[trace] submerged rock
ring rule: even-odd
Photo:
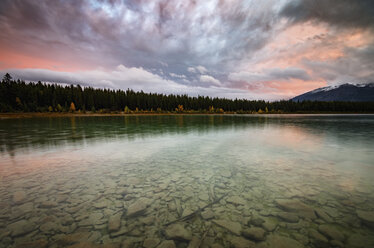
[[[154,248],[160,243],[160,239],[156,238],[146,238],[143,243],[143,247],[146,248]]]
[[[266,221],[259,217],[252,217],[248,223],[248,225],[253,224],[251,225],[258,226],[262,226],[262,224]]]
[[[215,243],[211,245],[211,248],[224,248],[221,244]]]
[[[246,200],[245,200],[242,198],[238,196],[233,196],[228,198],[225,200],[229,203],[236,205],[245,205],[247,203]]]
[[[187,248],[199,248],[200,246],[200,239],[198,237],[194,236],[189,243]]]
[[[134,242],[135,244],[135,241],[130,239],[127,239],[123,240],[121,244],[121,248],[133,248],[135,247]]]
[[[90,232],[91,234],[88,239],[87,241],[93,242],[97,242],[102,236],[100,232],[98,231],[94,231],[92,232],[92,231]]]
[[[367,211],[357,210],[356,212],[358,217],[364,222],[369,225],[374,226],[374,211]]]
[[[21,236],[31,232],[35,230],[37,227],[35,224],[27,220],[21,220],[19,221],[18,221],[8,225],[7,228],[10,232],[10,235],[13,237]]]
[[[144,213],[147,208],[149,204],[147,199],[143,198],[138,200],[135,203],[131,204],[127,210],[127,216],[129,217],[133,217],[135,216],[144,214]]]
[[[81,241],[87,241],[91,234],[90,232],[75,232],[77,233],[69,234],[65,235],[56,240],[56,243],[62,246],[65,246],[80,242]]]
[[[374,247],[374,237],[369,235],[365,236],[360,234],[353,234],[348,238],[347,243],[349,247],[359,248]]]
[[[112,232],[110,233],[110,237],[113,238],[121,236],[126,234],[132,231],[132,230],[126,227],[122,227],[121,229],[116,232]]]
[[[339,232],[335,226],[326,224],[325,224],[318,226],[318,231],[326,236],[330,239],[339,240],[337,241],[342,241],[344,240],[344,236],[340,231]]]
[[[328,223],[329,223],[333,222],[332,218],[324,211],[321,209],[317,209],[319,208],[315,209],[315,212],[317,216]]]
[[[151,225],[155,222],[156,218],[153,216],[146,216],[148,217],[141,218],[139,221],[144,224],[147,225]]]
[[[332,247],[343,248],[345,247],[343,243],[339,241],[335,240],[331,240],[333,241],[330,241],[330,243]]]
[[[242,228],[240,223],[230,221],[226,220],[213,220],[213,224],[214,223],[219,226],[224,228],[233,233],[239,236],[241,233]]]
[[[286,237],[275,234],[273,235],[268,236],[267,242],[269,247],[284,248],[303,248],[304,246],[296,240]]]
[[[13,196],[13,202],[16,204],[20,204],[24,202],[26,195],[24,191],[18,191],[14,193]]]
[[[206,210],[205,210],[202,212],[201,213],[202,218],[206,220],[214,218],[214,212],[210,209]]]
[[[45,223],[40,226],[40,230],[44,233],[50,233],[59,229],[59,226],[54,222],[50,221]]]
[[[266,231],[271,232],[275,230],[278,225],[278,223],[274,220],[270,218],[267,218],[263,224],[262,225],[262,226]]]
[[[312,228],[309,232],[309,236],[311,240],[312,243],[319,247],[327,247],[329,246],[329,242],[327,238],[317,231],[313,229]]]
[[[108,231],[110,232],[114,232],[119,230],[121,225],[121,219],[122,213],[118,213],[114,215],[109,218],[108,225]]]
[[[100,244],[96,244],[92,242],[82,241],[84,242],[77,243],[73,245],[69,246],[69,248],[120,248],[120,244],[118,243],[112,243]]]
[[[44,201],[46,202],[42,202],[39,206],[39,208],[52,208],[57,207],[57,203],[52,201]]]
[[[286,212],[280,212],[282,213],[278,213],[277,216],[283,220],[287,222],[293,223],[297,223],[299,220],[299,218],[297,214],[290,213]]]
[[[253,228],[248,228],[243,230],[242,233],[243,236],[252,240],[258,241],[262,241],[265,240],[265,230],[261,228],[257,227],[251,227]]]
[[[24,242],[18,244],[12,247],[17,248],[46,248],[48,245],[48,241],[44,239],[39,239],[39,240]]]
[[[234,246],[232,247],[239,248],[253,248],[255,247],[255,243],[251,241],[241,237],[233,237],[230,241],[230,243]]]
[[[16,207],[12,209],[12,212],[20,212],[26,214],[24,213],[28,213],[34,210],[34,204],[31,202],[27,202],[29,203],[25,203]]]
[[[156,247],[158,248],[176,248],[176,246],[173,240],[166,240],[164,241],[160,244]]]
[[[230,178],[232,175],[231,171],[227,170],[222,170],[219,172],[222,177]]]
[[[171,202],[167,204],[169,211],[172,212],[177,211],[177,207],[175,203],[176,202]]]
[[[203,193],[199,194],[199,199],[203,201],[208,201],[209,199],[209,195],[206,193]]]
[[[302,202],[298,200],[292,199],[276,199],[275,202],[279,208],[289,212],[295,212],[300,216],[305,218],[314,219],[316,218],[314,211],[312,208]]]
[[[324,211],[330,216],[333,218],[337,218],[341,216],[342,214],[338,208],[334,207],[324,207]]]
[[[105,216],[102,213],[98,212],[94,213],[91,213],[88,218],[84,219],[77,224],[80,226],[84,226],[97,225],[104,224],[106,221],[106,219],[102,218]]]
[[[65,215],[61,217],[60,216],[60,221],[62,225],[70,225],[74,223],[74,218],[69,214],[67,214]]]
[[[181,240],[190,240],[192,239],[192,235],[191,232],[186,229],[185,228],[182,224],[172,224],[166,228],[165,233],[166,237],[170,239]]]
[[[56,199],[56,202],[59,203],[66,202],[69,198],[69,196],[67,195],[58,195]]]
[[[107,203],[110,203],[106,200],[102,200],[100,199],[99,201],[93,204],[94,207],[98,209],[102,209],[107,207],[109,204]]]

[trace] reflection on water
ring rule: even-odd
[[[59,118],[9,119],[0,120],[0,247],[87,247],[111,245],[111,247],[327,247],[374,247],[374,237],[374,115],[352,116],[309,116],[305,115],[293,116],[172,116],[83,117]]]

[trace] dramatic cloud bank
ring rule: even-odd
[[[351,0],[267,0],[263,1],[215,0],[196,1],[140,0],[83,0],[75,1],[51,0],[47,1],[17,0],[2,0],[0,4],[0,69],[2,73],[9,72],[16,78],[27,80],[68,83],[123,89],[129,88],[151,92],[217,96],[233,98],[262,99],[272,100],[285,99],[312,89],[330,84],[353,82],[365,83],[374,81],[374,2],[370,0],[355,1]]]

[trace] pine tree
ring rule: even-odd
[[[6,73],[3,78],[3,82],[8,83],[10,83],[12,80],[12,78],[10,74],[8,73]]]

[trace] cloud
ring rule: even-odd
[[[188,67],[194,67],[202,74],[207,72],[206,68],[214,67],[217,72],[227,68],[243,55],[249,56],[260,47],[264,46],[271,35],[269,31],[274,24],[276,18],[274,6],[280,5],[274,0],[262,4],[247,3],[240,1],[217,1],[213,0],[203,1],[168,1],[164,0],[148,1],[59,1],[5,0],[0,3],[0,27],[2,31],[0,38],[0,46],[17,51],[21,49],[22,53],[34,57],[42,57],[49,60],[58,59],[66,63],[78,60],[80,64],[92,64],[99,63],[101,67],[109,68],[120,63],[130,67],[159,68],[168,65],[168,72],[180,74]],[[41,49],[48,46],[47,50]]]
[[[261,72],[257,72],[243,71],[232,73],[229,74],[228,79],[234,81],[243,81],[250,84],[252,83],[256,83],[270,81],[286,81],[292,79],[299,79],[305,81],[307,81],[311,79],[307,72],[305,70],[298,68],[287,68],[283,69],[277,68],[272,68],[270,69],[266,69]]]
[[[130,68],[123,65],[120,65],[111,71],[98,70],[70,72],[61,72],[43,69],[19,69],[7,70],[14,78],[18,78],[29,81],[36,81],[40,80],[45,82],[66,83],[71,83],[80,84],[86,86],[102,87],[116,89],[125,89],[130,88],[137,91],[156,92],[162,90],[163,93],[184,93],[188,90],[187,87],[177,83],[171,80],[165,79],[140,67],[139,68],[133,67]]]
[[[200,78],[200,82],[206,83],[218,86],[221,86],[222,85],[220,81],[209,75],[201,75]]]
[[[257,71],[241,71],[228,74],[228,79],[232,87],[244,89],[254,93],[264,93],[270,96],[274,99],[288,99],[300,94],[320,87],[324,87],[326,85],[323,81],[312,78],[304,69],[291,67],[283,69],[277,68],[268,68]]]
[[[73,83],[78,82],[98,87],[128,88],[165,93],[170,85],[170,92],[181,92],[212,95],[256,97],[268,99],[280,99],[328,84],[344,83],[348,80],[365,82],[372,81],[374,68],[372,56],[374,44],[374,2],[370,0],[353,1],[349,0],[270,0],[264,1],[220,0],[172,1],[164,0],[146,1],[88,0],[72,1],[48,0],[1,0],[0,5],[0,70],[13,72],[33,80]]]
[[[196,73],[196,69],[192,67],[188,67],[187,70],[188,72],[192,73]]]
[[[187,77],[184,75],[177,74],[173,73],[169,73],[170,76],[176,78],[182,78],[183,79]]]
[[[361,0],[357,1],[347,0],[295,0],[287,3],[280,12],[281,16],[288,17],[294,22],[305,22],[311,20],[323,22],[339,27],[344,28],[350,27],[353,28],[367,28],[374,29],[374,1],[370,0]]]
[[[197,66],[196,69],[198,71],[202,74],[209,72],[208,71],[205,67],[200,65],[201,66]]]
[[[245,90],[222,87],[218,87],[219,81],[208,75],[202,75],[204,79],[209,80],[202,85],[189,86],[183,85],[171,80],[163,78],[142,68],[128,67],[119,64],[114,70],[108,71],[99,69],[88,71],[65,72],[42,69],[21,69],[1,70],[0,74],[5,75],[8,71],[14,79],[19,79],[27,81],[40,81],[44,82],[68,84],[72,83],[84,86],[90,86],[103,88],[120,89],[125,90],[129,88],[138,91],[169,94],[187,94],[193,96],[201,95],[215,97],[236,98],[257,99],[260,95],[261,99],[274,100],[274,99],[265,94],[253,94]],[[210,87],[206,87],[206,83],[210,83]]]
[[[317,75],[322,78],[326,79],[330,84],[355,83],[369,83],[374,82],[374,60],[372,59],[374,55],[374,47],[370,46],[364,46],[366,47],[354,48],[345,48],[344,50],[345,56],[336,61],[331,62],[329,61],[312,61],[308,60],[304,61],[305,66],[309,68]]]
[[[198,65],[200,66],[192,67],[188,67],[187,70],[188,72],[193,73],[197,73],[204,74],[208,72],[208,71],[204,66]]]

